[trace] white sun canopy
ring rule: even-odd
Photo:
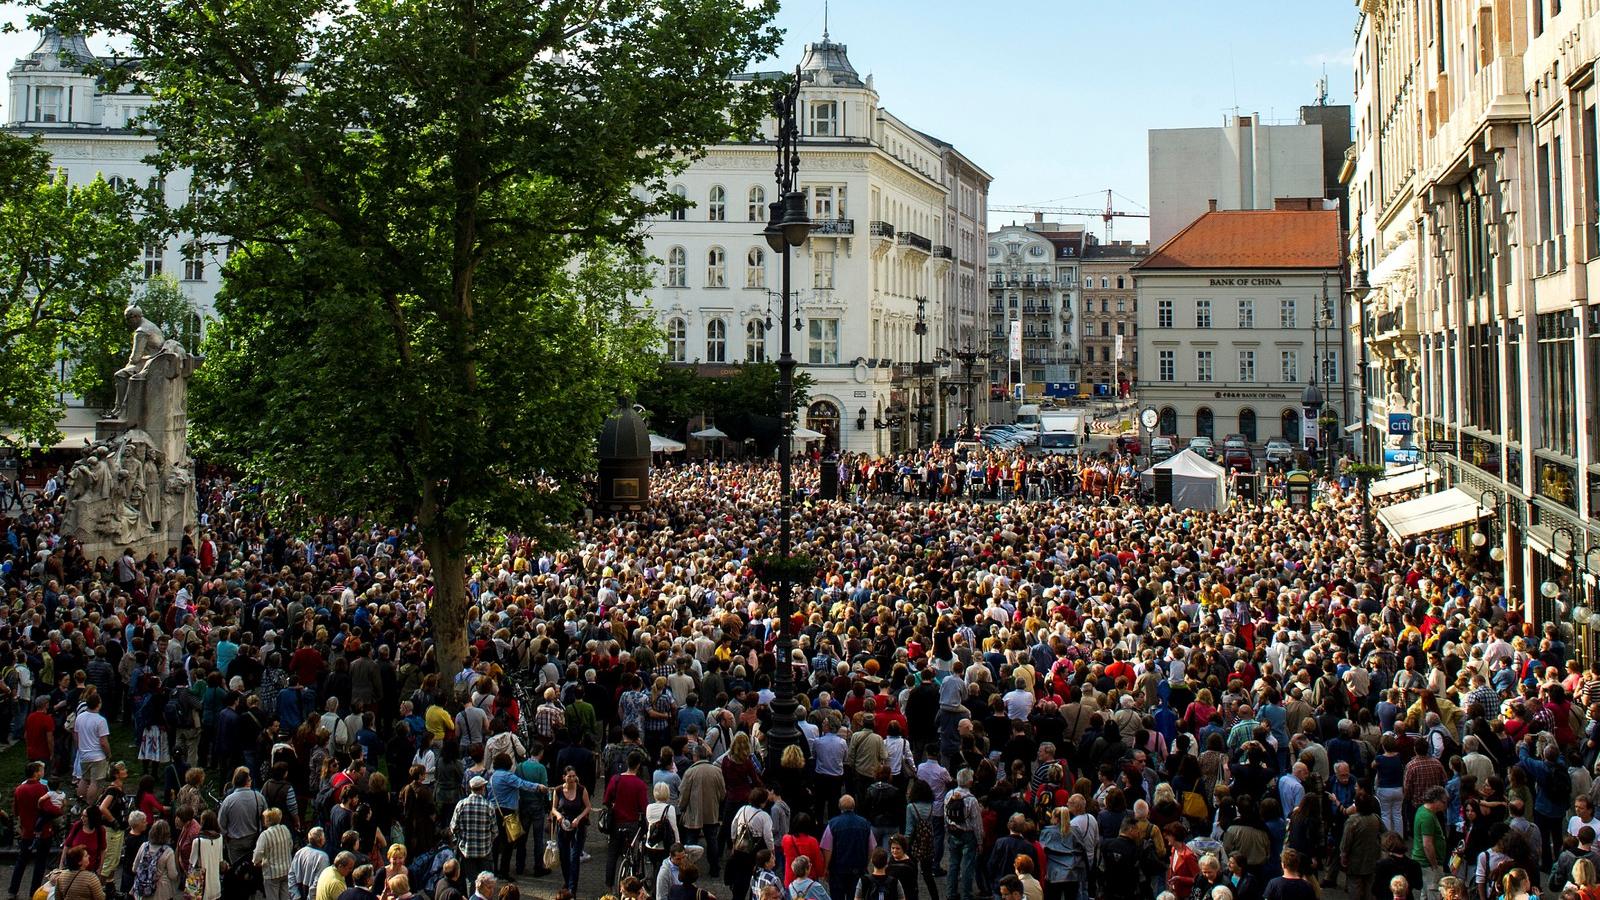
[[[1477,500],[1458,488],[1450,488],[1443,491],[1379,509],[1376,518],[1399,539],[1455,528],[1477,520],[1483,516],[1492,514],[1493,510],[1480,505]]]

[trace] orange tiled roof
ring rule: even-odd
[[[1213,211],[1202,215],[1135,266],[1136,270],[1197,268],[1204,269],[1236,268],[1245,269],[1335,269],[1341,264],[1339,214],[1337,210],[1298,210]]]

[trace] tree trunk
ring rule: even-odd
[[[468,561],[462,541],[454,540],[441,529],[424,531],[423,542],[432,565],[433,599],[429,607],[429,615],[433,636],[436,662],[443,686],[448,689],[466,661],[468,648],[466,615],[470,602],[466,587],[465,569]]]

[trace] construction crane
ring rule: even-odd
[[[1016,213],[1033,213],[1072,216],[1096,216],[1101,218],[1104,225],[1107,244],[1113,241],[1113,220],[1118,217],[1139,218],[1149,218],[1149,214],[1130,212],[1115,209],[1113,203],[1113,191],[1107,188],[1105,209],[1041,206],[989,206],[989,212]]]

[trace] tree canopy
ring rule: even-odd
[[[0,444],[52,444],[59,436],[57,424],[62,414],[60,369],[93,352],[126,352],[127,332],[121,317],[130,293],[134,264],[143,242],[128,199],[99,179],[85,185],[71,185],[64,174],[52,171],[48,154],[34,141],[0,133],[0,428]],[[90,378],[82,366],[70,369],[64,390],[78,394]],[[109,351],[102,345],[108,337],[101,323],[115,321],[118,330]]]
[[[758,83],[732,78],[776,47],[775,0],[236,0],[223,4],[174,4],[161,0],[46,0],[42,14],[65,32],[108,34],[127,41],[142,64],[105,74],[139,78],[156,99],[145,121],[156,133],[162,169],[191,168],[197,187],[169,222],[184,233],[221,235],[236,245],[194,393],[193,422],[204,447],[266,483],[306,515],[359,514],[418,525],[433,573],[432,621],[439,667],[452,672],[464,658],[467,555],[497,531],[534,532],[571,520],[603,416],[646,368],[655,335],[626,302],[646,284],[639,223],[668,211],[666,177],[712,143],[751,134],[763,106]]]

